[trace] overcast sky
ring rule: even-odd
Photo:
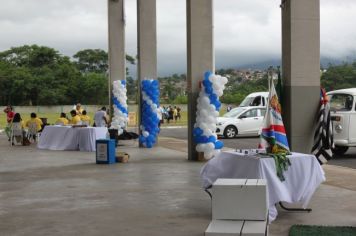
[[[35,44],[53,47],[63,54],[71,56],[77,51],[88,48],[99,48],[107,50],[107,0],[0,0],[0,51],[6,50],[13,46],[20,46],[26,44]],[[215,0],[214,17],[216,64],[216,68],[227,68],[279,59],[281,52],[281,31],[280,0]],[[165,75],[173,73],[186,73],[186,25],[185,0],[157,0],[158,62],[159,75]],[[344,60],[356,56],[356,29],[355,24],[356,0],[321,0],[321,56]],[[136,55],[136,0],[126,0],[126,36],[127,54]]]

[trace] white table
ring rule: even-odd
[[[323,170],[314,155],[297,153],[293,153],[289,156],[291,163],[287,171],[284,171],[285,181],[281,182],[277,176],[274,159],[270,158],[259,158],[255,156],[232,152],[222,152],[204,165],[201,171],[201,176],[203,183],[203,188],[207,189],[219,178],[237,178],[260,179],[266,179],[269,201],[269,219],[271,223],[277,217],[278,213],[275,204],[280,202],[297,203],[301,203],[304,208],[306,207],[313,194],[317,188],[325,179],[325,175]]]
[[[76,127],[74,128],[70,126],[46,126],[42,132],[38,142],[38,149],[61,150],[69,150],[92,151],[96,151],[96,139],[106,139],[107,127]]]

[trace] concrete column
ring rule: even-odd
[[[310,153],[313,141],[313,127],[319,104],[320,88],[320,4],[319,0],[282,0],[281,8],[282,14],[282,73],[284,81],[284,108],[283,115],[289,142],[292,151]]]
[[[157,79],[157,43],[156,20],[156,0],[137,0],[137,21],[138,27],[137,26],[138,59],[138,88],[141,92],[141,81],[145,78]],[[138,122],[140,128],[141,122],[141,98],[139,98],[139,107]]]
[[[124,4],[124,0],[108,0],[108,45],[109,67],[109,98],[111,98],[112,82],[116,80],[126,80],[126,67],[125,63],[126,59],[125,46],[125,25]],[[110,99],[109,103],[111,108],[111,99]],[[111,115],[113,110],[111,109]]]
[[[196,111],[197,99],[199,91],[199,81],[203,80],[204,72],[209,70],[214,72],[214,57],[213,34],[213,0],[187,0],[186,4],[187,10],[187,67],[188,113],[188,160],[198,160],[198,154],[195,149],[196,145],[193,138],[193,130],[196,119]]]

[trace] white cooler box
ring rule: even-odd
[[[266,187],[266,180],[262,179],[217,179],[212,186],[212,220],[257,220],[266,221],[268,214],[268,199]]]

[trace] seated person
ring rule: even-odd
[[[72,117],[69,123],[73,125],[81,125],[82,123],[79,115],[77,115],[76,110],[71,110],[70,114],[71,114]]]
[[[37,118],[37,117],[36,113],[31,113],[30,118],[31,116],[30,120],[27,121],[25,125],[29,128],[28,131],[28,135],[35,140],[36,140],[36,136],[37,132],[39,132],[42,128],[43,123],[41,119]]]
[[[26,123],[26,127],[30,127],[32,125],[30,124],[35,124],[36,126],[37,131],[40,131],[42,127],[43,123],[41,119],[37,118],[37,117],[36,113],[31,113],[30,116],[31,117],[30,120],[29,119]]]
[[[82,113],[82,115],[80,116],[82,123],[87,125],[89,126],[91,122],[91,119],[87,114],[86,110],[83,110]]]
[[[60,115],[60,116],[57,120],[55,124],[67,125],[69,122],[67,118],[65,113],[63,111]]]
[[[15,126],[15,124],[20,124],[20,126],[22,131],[23,139],[26,135],[26,133],[24,129],[25,127],[24,121],[23,123],[20,113],[16,113],[13,118],[12,123],[12,128],[16,127]],[[12,144],[14,140],[11,140]]]

